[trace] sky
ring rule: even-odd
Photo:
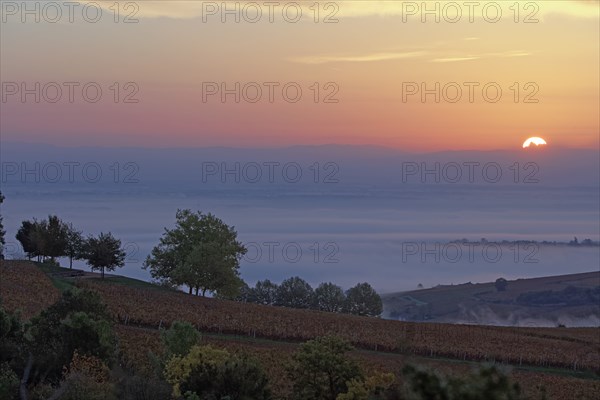
[[[61,2],[27,1],[32,13],[25,12],[23,3],[2,0],[0,29],[2,94],[0,128],[3,141],[18,141],[76,146],[194,147],[212,146],[273,147],[307,144],[371,144],[413,151],[430,151],[468,149],[481,150],[516,148],[529,136],[542,136],[552,147],[599,148],[599,9],[599,1],[482,1],[470,8],[466,2],[430,1],[425,3],[405,1],[353,1],[319,2],[253,2],[149,1],[126,2],[82,1],[71,11]]]

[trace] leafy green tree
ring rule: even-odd
[[[288,367],[288,376],[293,382],[294,398],[301,400],[336,400],[337,396],[348,391],[348,383],[355,379],[362,379],[362,374],[357,364],[345,355],[352,349],[349,343],[339,338],[329,336],[315,339],[302,344],[300,350],[294,354],[292,363]]]
[[[223,299],[232,300],[245,303],[256,303],[256,299],[254,289],[250,287],[247,283],[240,278],[241,286],[237,292],[234,296],[226,296],[222,293],[217,293],[217,297]]]
[[[263,281],[259,281],[255,284],[254,291],[253,295],[257,304],[270,305],[275,305],[277,299],[278,285],[274,283],[267,279]]]
[[[332,283],[321,283],[315,290],[315,306],[318,310],[330,312],[342,312],[346,299],[344,292],[342,288]]]
[[[189,287],[189,293],[201,291],[204,296],[206,292],[215,292],[221,289],[241,284],[239,280],[233,279],[239,275],[239,262],[247,250],[237,239],[237,233],[234,228],[229,226],[212,214],[194,213],[190,210],[178,210],[176,216],[176,227],[172,229],[166,229],[158,245],[154,247],[143,268],[149,269],[153,278],[161,281],[165,281],[177,285],[185,285]]]
[[[169,328],[161,333],[161,340],[167,352],[167,358],[173,355],[178,356],[184,356],[189,353],[192,347],[200,343],[201,335],[195,327],[187,322],[175,321]]]
[[[118,267],[123,267],[125,263],[126,253],[121,247],[121,241],[113,237],[111,233],[106,234],[102,233],[97,237],[89,236],[83,247],[83,259],[85,259],[92,270],[100,270],[102,278],[104,278],[105,270],[113,271]]]
[[[4,254],[3,252],[5,243],[5,233],[6,233],[3,226],[3,219],[1,215],[0,216],[0,259],[4,259]],[[0,191],[0,207],[1,205],[5,199],[5,198]]]
[[[249,287],[243,279],[239,276],[235,276],[222,285],[218,288],[213,291],[214,297],[220,299],[233,301],[246,302],[251,298],[252,294]]]
[[[59,301],[32,319],[25,329],[25,348],[28,355],[27,361],[23,374],[22,382],[29,383],[59,382],[64,366],[68,366],[76,352],[81,355],[93,356],[109,364],[115,361],[116,339],[112,329],[111,319],[106,307],[101,301],[99,295],[92,291],[75,289],[63,293]]]
[[[523,399],[519,386],[511,382],[508,376],[494,366],[484,367],[465,377],[456,378],[452,377],[446,378],[435,372],[416,368],[412,366],[406,366],[403,371],[407,381],[407,385],[410,392],[416,400],[440,399],[445,400],[518,400]]]
[[[44,245],[42,255],[45,256],[50,257],[53,262],[56,258],[64,256],[67,254],[68,235],[68,226],[56,216],[50,215],[46,221],[42,221],[42,232]]]
[[[207,291],[215,294],[219,291],[223,297],[234,297],[238,295],[242,282],[238,275],[237,269],[232,267],[227,259],[221,257],[221,252],[220,245],[213,243],[196,245],[186,259],[183,265],[177,268],[173,272],[176,281],[185,282],[196,290],[196,296],[200,292],[204,297]]]
[[[24,220],[16,235],[16,238],[21,244],[25,253],[27,254],[28,259],[41,256],[39,250],[38,246],[39,240],[39,233],[40,229],[39,222],[34,219],[33,221]]]
[[[381,298],[373,288],[367,283],[360,283],[346,292],[346,299],[345,312],[352,314],[363,316],[370,316],[375,317],[380,316],[383,311],[383,304]]]
[[[73,260],[78,260],[83,259],[84,255],[84,247],[85,241],[82,232],[74,228],[72,224],[68,224],[67,227],[67,243],[66,248],[65,255],[69,257],[69,268],[73,269],[72,268],[73,264]]]
[[[17,233],[16,238],[21,244],[30,259],[35,256],[40,261],[44,260],[49,256],[54,263],[55,258],[67,255],[68,231],[68,226],[56,216],[50,215],[47,220],[38,221],[34,219],[33,221],[23,221],[21,227]]]
[[[276,297],[276,305],[293,308],[310,308],[314,303],[314,292],[311,286],[305,281],[299,277],[293,277],[285,280],[278,286]]]
[[[506,291],[507,285],[508,287],[508,282],[506,279],[502,278],[498,278],[495,282],[495,287],[499,293],[500,292]]]

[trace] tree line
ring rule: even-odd
[[[313,309],[321,311],[352,314],[373,317],[381,315],[384,307],[380,295],[367,283],[360,283],[346,291],[339,286],[330,282],[322,283],[314,290],[308,282],[298,277],[292,277],[285,280],[279,285],[268,280],[258,281],[254,287],[243,284],[240,295],[234,300],[258,304],[305,309]]]
[[[241,279],[239,271],[241,258],[248,250],[238,239],[236,230],[211,213],[193,212],[189,210],[177,210],[175,227],[171,229],[166,228],[162,236],[145,261],[143,268],[149,270],[156,283],[173,288],[187,287],[188,293],[205,296],[209,294],[219,298],[268,305],[310,309],[367,316],[379,316],[382,312],[382,299],[368,283],[360,283],[346,291],[332,283],[322,283],[314,290],[308,282],[297,276],[285,280],[279,285],[268,280],[258,281],[252,289]],[[16,235],[29,259],[36,258],[38,262],[56,263],[56,258],[69,257],[69,268],[73,268],[73,260],[85,260],[93,271],[99,270],[103,278],[105,271],[112,271],[124,265],[126,255],[119,240],[110,233],[102,233],[98,236],[84,237],[82,232],[53,214],[46,219],[23,221]]]
[[[110,233],[101,233],[97,236],[91,235],[84,237],[82,232],[74,228],[72,224],[68,224],[56,216],[50,215],[47,219],[41,220],[36,219],[23,221],[16,235],[16,239],[20,242],[29,260],[36,258],[38,262],[50,262],[56,265],[56,258],[63,257],[69,257],[69,266],[72,270],[73,260],[85,260],[93,271],[98,270],[104,278],[105,270],[112,271],[119,267],[124,266],[126,254],[122,248],[121,241]]]
[[[239,271],[241,258],[247,251],[246,247],[238,241],[236,230],[211,213],[193,212],[189,210],[178,210],[176,214],[176,226],[172,229],[166,229],[158,245],[154,248],[143,265],[160,284],[176,287],[184,285],[188,287],[188,293],[205,296],[208,292],[219,298],[269,305],[348,313],[366,316],[379,316],[382,312],[382,302],[380,297],[368,283],[361,283],[345,292],[342,288],[332,283],[322,283],[314,290],[308,282],[297,276],[285,280],[279,285],[267,280],[259,281],[252,289],[240,277]]]

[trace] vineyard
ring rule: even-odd
[[[274,393],[277,399],[290,399],[291,383],[282,366],[291,360],[291,356],[297,349],[297,344],[282,342],[271,342],[213,335],[203,335],[202,343],[226,349],[233,353],[246,353],[259,360],[267,373]],[[595,399],[600,389],[600,380],[591,380],[519,370],[513,370],[510,376],[524,388],[524,393],[534,399],[541,398],[541,387],[545,388],[548,398],[554,400],[565,400],[569,399],[588,400]],[[473,365],[426,358],[416,358],[408,355],[363,351],[352,351],[351,356],[358,361],[369,374],[379,371],[395,373],[401,383],[401,371],[406,363],[418,364],[435,370],[446,375],[463,375],[472,370]],[[149,365],[148,350],[159,355],[162,351],[158,330],[119,325],[117,329],[122,355],[126,363],[135,368],[143,368]]]
[[[60,296],[59,292],[47,275],[32,263],[23,261],[0,261],[0,299],[2,299],[2,306],[9,311],[21,310],[22,317],[27,319],[33,316],[57,301]]]
[[[242,335],[254,338],[299,342],[325,335],[335,335],[345,338],[361,349],[418,356],[451,358],[466,361],[490,361],[509,364],[564,368],[574,370],[600,370],[600,331],[595,328],[513,328],[425,323],[411,323],[330,313],[265,306],[197,297],[177,292],[136,288],[91,280],[81,280],[77,285],[99,291],[117,320],[122,324],[152,328],[167,327],[176,320],[188,321],[204,332]]]
[[[203,332],[203,341],[233,352],[249,353],[260,361],[268,375],[277,399],[289,398],[291,383],[283,367],[297,349],[300,342],[319,336],[333,334],[350,340],[358,349],[351,354],[368,372],[381,371],[394,372],[400,379],[403,366],[409,363],[427,366],[445,374],[466,374],[479,360],[524,367],[512,371],[511,376],[534,398],[540,398],[540,388],[545,387],[549,400],[593,399],[600,390],[600,381],[595,374],[583,370],[599,372],[600,330],[591,328],[512,328],[424,323],[411,323],[313,311],[264,306],[204,298],[150,286],[123,284],[117,280],[77,279],[77,286],[95,290],[102,296],[115,318],[122,362],[137,370],[153,367],[148,353],[162,354],[158,328],[167,328],[174,320],[186,320]],[[3,261],[0,265],[0,294],[3,306],[9,310],[20,309],[27,319],[57,300],[60,294],[48,276],[32,262]],[[561,368],[558,372],[545,371],[539,367]],[[73,282],[72,278],[64,278],[65,282]]]

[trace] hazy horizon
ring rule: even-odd
[[[413,289],[420,283],[428,287],[440,284],[490,281],[502,276],[508,279],[590,271],[600,263],[599,248],[539,248],[532,260],[525,260],[531,249],[506,249],[498,261],[478,253],[470,260],[466,251],[456,263],[439,251],[440,261],[430,254],[423,263],[420,257],[428,248],[419,248],[414,255],[413,243],[445,244],[458,239],[569,241],[574,238],[600,240],[598,164],[600,156],[592,150],[533,149],[528,151],[472,152],[442,152],[414,154],[387,149],[340,146],[295,147],[284,149],[146,149],[82,148],[75,152],[68,148],[8,143],[1,148],[3,194],[7,197],[2,207],[8,241],[15,244],[14,235],[22,220],[56,214],[89,234],[110,231],[119,237],[131,254],[125,267],[115,273],[148,280],[151,276],[140,267],[166,227],[173,227],[176,209],[210,211],[237,229],[241,241],[250,245],[250,255],[241,264],[241,276],[251,284],[260,279],[280,280],[297,274],[314,285],[329,280],[346,287],[366,280],[382,293]],[[482,165],[492,162],[501,167],[502,179],[496,181],[496,168],[483,175]],[[464,162],[479,163],[470,182]],[[457,175],[451,169],[458,165],[463,169],[460,181],[453,183]],[[270,178],[265,163],[279,163]],[[96,163],[86,176],[82,173],[85,163]],[[283,174],[284,163],[297,165]],[[293,261],[298,248],[303,252],[298,261]],[[255,179],[257,166],[263,171],[260,179]],[[537,168],[524,168],[532,161]],[[259,247],[263,255],[255,259]],[[274,249],[269,260],[270,242]],[[289,257],[282,252],[286,244]],[[513,165],[518,162],[518,176]],[[98,170],[102,176],[95,182]]]

